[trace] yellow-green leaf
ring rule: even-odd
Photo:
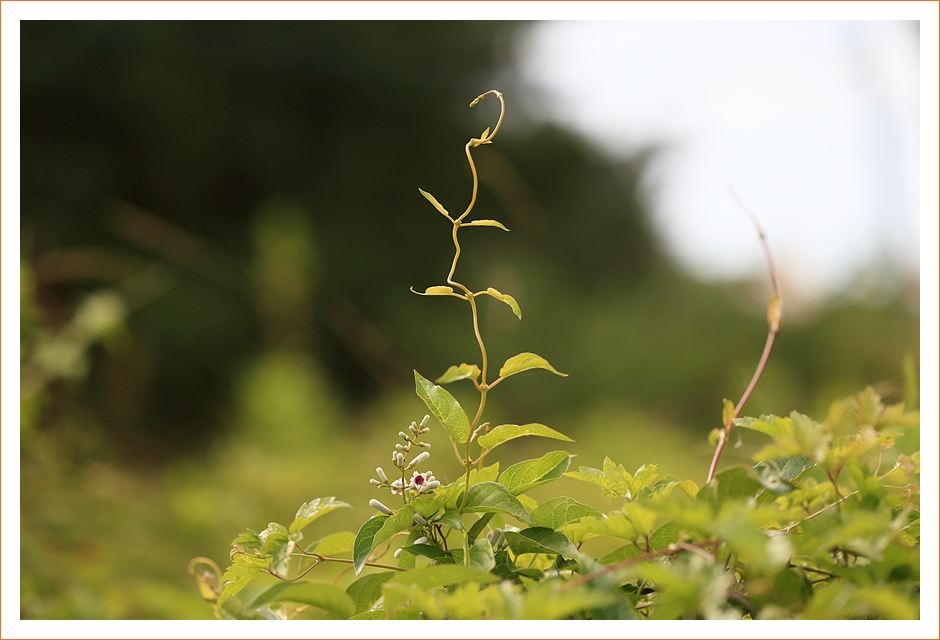
[[[499,222],[495,220],[487,219],[480,219],[460,224],[463,227],[481,227],[485,226],[490,227],[496,227],[508,232],[509,229]]]
[[[494,288],[491,287],[487,289],[485,293],[509,305],[515,315],[521,320],[522,314],[520,307],[514,298],[507,294],[503,294]]]
[[[728,399],[723,399],[722,424],[727,427],[732,421],[734,418],[735,405]]]
[[[458,366],[454,365],[450,366],[441,377],[434,381],[441,384],[446,384],[457,381],[467,379],[475,380],[480,374],[480,369],[474,364],[469,364],[463,363]]]
[[[350,504],[337,500],[333,497],[327,497],[325,498],[317,498],[309,502],[304,503],[299,509],[296,514],[295,519],[289,527],[289,532],[294,533],[301,530],[318,518],[334,510],[341,508],[351,508]]]
[[[500,377],[506,377],[532,369],[542,369],[547,370],[557,375],[566,377],[567,374],[559,372],[542,357],[536,354],[528,352],[524,352],[508,359],[501,368],[499,372]]]
[[[335,585],[311,582],[279,582],[260,594],[248,605],[248,609],[255,609],[271,603],[284,601],[301,603],[316,606],[326,610],[338,618],[344,619],[356,614],[356,606],[352,598],[343,590]]]
[[[431,412],[445,428],[454,442],[459,443],[465,443],[469,436],[469,420],[459,403],[450,393],[421,376],[418,372],[414,371],[417,395],[423,400]]]
[[[566,441],[573,442],[570,438],[544,425],[537,423],[531,423],[524,425],[514,425],[510,424],[497,426],[487,434],[478,438],[478,443],[483,447],[487,449],[492,449],[509,440],[525,436],[537,436]]]
[[[520,462],[509,467],[499,478],[500,484],[506,488],[514,495],[518,495],[538,486],[548,483],[562,476],[570,464],[571,455],[563,451],[555,451],[544,455],[540,458]]]
[[[446,217],[450,218],[449,214],[445,208],[438,202],[434,196],[427,192],[426,192],[419,188],[419,192],[441,213]]]
[[[427,287],[425,291],[422,295],[449,295],[453,294],[453,288],[449,286],[443,285],[433,286]]]

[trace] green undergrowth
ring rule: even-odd
[[[455,278],[461,251],[458,233],[472,227],[488,232],[509,231],[499,220],[469,218],[477,198],[478,180],[471,150],[492,143],[504,119],[503,94],[490,90],[470,105],[492,94],[501,102],[499,121],[464,147],[474,183],[470,203],[461,214],[453,214],[429,192],[419,192],[450,225],[455,256],[445,280],[414,291],[422,296],[454,298],[467,305],[480,359],[434,373],[414,371],[415,392],[428,414],[398,431],[390,457],[377,461],[372,516],[358,527],[309,538],[304,535],[311,524],[351,505],[333,496],[314,496],[299,507],[293,519],[242,532],[233,540],[226,570],[210,557],[193,558],[189,570],[218,619],[831,619],[869,618],[914,619],[919,618],[919,417],[912,379],[909,404],[886,404],[871,387],[833,403],[825,415],[814,418],[802,414],[742,416],[741,411],[764,370],[781,323],[783,301],[771,261],[774,291],[768,310],[768,339],[753,378],[737,404],[724,400],[720,426],[708,438],[715,451],[704,484],[689,479],[690,469],[661,468],[656,464],[657,430],[637,430],[635,450],[651,459],[637,468],[621,465],[622,451],[575,466],[576,443],[559,430],[537,422],[509,424],[487,416],[487,399],[497,386],[510,389],[517,374],[566,377],[542,355],[524,351],[492,361],[480,330],[478,305],[490,305],[521,321],[524,312],[511,294],[489,287],[474,290]],[[720,457],[732,433],[752,432],[757,443],[750,464],[720,467]],[[521,438],[541,440],[548,451],[533,458],[506,465],[495,451]],[[555,486],[576,486],[575,481],[593,490],[594,500],[558,494]],[[452,384],[474,389],[476,406],[463,406],[448,389]],[[436,477],[427,434],[433,430],[434,450]]]

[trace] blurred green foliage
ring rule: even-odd
[[[468,199],[465,158],[439,152],[462,144],[492,120],[491,104],[466,110],[468,100],[498,81],[511,100],[522,95],[509,70],[511,44],[524,23],[476,22],[32,22],[21,25],[22,617],[27,618],[185,618],[209,616],[184,568],[193,555],[224,556],[234,534],[248,524],[289,518],[300,502],[329,494],[364,508],[370,470],[385,454],[381,430],[416,418],[410,370],[437,372],[476,353],[465,315],[450,301],[418,298],[407,291],[433,285],[450,259],[446,228],[415,190],[421,186],[455,209]],[[496,361],[522,350],[548,353],[567,380],[533,377],[509,381],[491,408],[504,422],[543,420],[578,440],[575,450],[586,464],[619,447],[628,469],[652,461],[704,479],[710,453],[704,435],[720,422],[721,399],[741,392],[763,343],[765,293],[755,300],[750,283],[717,286],[699,283],[670,265],[649,228],[642,173],[654,150],[639,150],[630,161],[611,161],[566,130],[535,125],[516,114],[503,128],[501,146],[477,154],[482,189],[476,211],[504,221],[515,233],[468,239],[461,269],[471,287],[481,283],[512,292],[527,313],[526,323],[484,307],[480,319]],[[877,301],[835,302],[800,323],[786,320],[772,361],[746,412],[823,411],[832,399],[874,382],[884,397],[901,400],[902,356],[919,352],[919,319],[899,291]],[[537,453],[510,442],[505,465]],[[746,460],[754,448],[746,438],[726,461]],[[356,526],[362,516],[337,512],[332,518]],[[434,469],[445,480],[460,469]]]

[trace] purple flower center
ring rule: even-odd
[[[420,486],[424,484],[425,480],[425,479],[422,475],[418,474],[413,478],[413,482],[416,486]]]

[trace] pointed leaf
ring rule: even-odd
[[[312,543],[306,550],[309,553],[316,551],[318,553],[325,556],[334,556],[338,554],[352,551],[355,540],[356,534],[349,531],[343,531],[330,534]]]
[[[442,376],[435,381],[440,384],[446,384],[457,381],[466,379],[475,380],[480,374],[480,369],[474,364],[469,364],[463,363],[459,366],[453,365],[448,368]]]
[[[524,352],[510,358],[504,363],[499,372],[500,377],[507,377],[531,369],[544,369],[563,377],[567,377],[567,375],[558,371],[543,358],[534,353]]]
[[[333,497],[328,497],[324,498],[317,498],[309,502],[303,504],[299,509],[292,524],[289,526],[289,532],[294,533],[301,530],[318,518],[334,510],[341,508],[351,508],[351,505],[345,502],[337,500]]]
[[[402,555],[409,553],[415,556],[420,556],[428,558],[441,564],[453,564],[455,560],[440,548],[436,546],[428,544],[418,544],[403,547]]]
[[[577,521],[563,526],[561,530],[567,534],[582,536],[588,533],[614,537],[632,541],[637,538],[637,531],[626,515],[621,512],[615,511],[605,516],[586,516]]]
[[[518,495],[538,486],[548,483],[562,476],[570,464],[571,455],[563,451],[555,451],[547,454],[537,459],[523,461],[508,468],[499,478],[499,482],[514,495]]]
[[[282,582],[274,585],[260,594],[248,605],[248,609],[256,609],[273,602],[286,601],[313,605],[326,610],[338,618],[348,618],[356,613],[356,606],[352,598],[340,588],[331,584],[308,582]]]
[[[411,505],[405,505],[394,514],[387,519],[380,530],[375,535],[372,545],[373,549],[390,538],[397,533],[405,531],[409,531],[412,529],[415,510]]]
[[[450,218],[449,214],[445,208],[438,202],[434,196],[427,192],[426,192],[419,188],[419,192],[441,213],[446,217]]]
[[[357,575],[361,572],[373,548],[373,542],[376,535],[382,528],[390,516],[373,516],[361,526],[356,536],[353,549],[354,570]]]
[[[600,512],[594,508],[567,497],[562,496],[549,500],[530,512],[532,517],[538,525],[553,529],[557,529],[566,524],[586,516],[601,516]]]
[[[501,301],[510,306],[514,314],[521,320],[522,314],[520,307],[514,298],[507,294],[503,294],[494,288],[488,288],[485,293]]]
[[[460,512],[456,509],[445,509],[441,517],[435,524],[448,526],[454,529],[463,530],[464,527]]]
[[[435,385],[414,370],[417,395],[423,400],[431,412],[446,429],[452,440],[457,443],[465,443],[469,436],[469,422],[465,413],[455,398],[440,386]]]
[[[514,553],[518,556],[524,553],[536,553],[557,554],[569,557],[576,557],[578,553],[577,549],[571,541],[561,533],[545,527],[531,527],[517,532],[505,532],[506,539]]]
[[[368,610],[382,595],[382,585],[394,575],[394,571],[383,572],[371,574],[361,577],[347,587],[346,592],[355,604],[355,614],[359,614]]]
[[[469,491],[466,504],[463,510],[465,512],[499,512],[508,514],[527,524],[533,524],[533,521],[523,506],[507,488],[500,484],[493,482],[484,482],[471,486]]]
[[[437,587],[470,582],[490,583],[500,580],[499,576],[468,566],[453,564],[449,565],[436,565],[425,567],[411,571],[398,573],[389,580],[388,584],[410,585],[424,590],[428,590]]]
[[[566,436],[544,425],[537,423],[530,423],[525,425],[517,425],[509,424],[497,426],[487,434],[478,438],[477,442],[485,449],[492,449],[505,442],[515,438],[532,435],[572,442],[573,440]]]
[[[480,227],[485,226],[492,227],[496,227],[508,232],[509,229],[499,222],[495,220],[487,219],[481,219],[465,223],[462,223],[461,226],[466,227]]]
[[[671,544],[677,543],[679,539],[679,534],[680,526],[675,522],[667,522],[656,530],[650,537],[649,542],[651,550],[656,551],[667,548]]]
[[[482,140],[486,139],[489,134],[490,130],[490,129],[488,126],[482,134],[481,133],[480,139]]]

